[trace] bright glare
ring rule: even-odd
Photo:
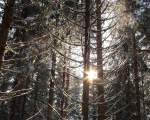
[[[87,76],[88,80],[92,82],[93,80],[97,79],[97,71],[95,70],[90,70],[87,72]]]

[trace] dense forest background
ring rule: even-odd
[[[0,0],[0,120],[149,120],[150,118],[150,0]]]

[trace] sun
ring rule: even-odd
[[[87,73],[87,79],[91,82],[92,82],[97,79],[97,71],[93,69],[91,69],[85,73]]]

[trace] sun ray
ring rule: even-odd
[[[88,81],[91,82],[92,82],[97,79],[97,71],[93,69],[90,69],[90,70],[86,72]]]

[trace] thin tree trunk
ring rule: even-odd
[[[65,91],[68,95],[70,83],[70,69],[68,67],[66,70],[66,82]],[[65,109],[68,105],[68,99],[66,97],[65,102]]]
[[[67,58],[67,62],[66,60],[67,64],[66,73],[66,76],[65,89],[66,94],[69,94],[70,78],[70,62]],[[68,99],[69,98],[65,97],[65,106],[64,104],[65,109],[64,116],[66,120],[67,118],[67,111],[68,103]],[[67,55],[68,57],[69,59],[70,57],[71,51],[71,47],[69,47],[69,51]]]
[[[9,29],[13,20],[13,8],[15,1],[16,0],[7,0],[7,2],[4,9],[4,13],[1,26],[0,31],[0,70],[3,62],[3,57],[5,49],[6,43],[8,37]]]
[[[67,75],[66,77],[66,71],[67,69],[66,64],[67,66],[66,61],[66,53],[65,51],[64,62],[63,67],[64,65],[63,70],[63,77],[62,86],[62,90],[65,91],[66,79]],[[62,92],[61,98],[60,109],[60,113],[62,118],[65,118],[65,110],[64,112],[65,106],[65,97],[63,93]]]
[[[93,114],[92,120],[97,120],[97,115],[96,117],[97,111],[96,107],[97,109],[97,105],[92,105],[93,110],[92,111],[92,116]],[[92,100],[94,101],[97,95],[96,91],[95,90],[95,86],[92,86]]]
[[[132,33],[133,43],[133,70],[134,78],[136,93],[136,100],[137,114],[137,120],[141,120],[141,113],[140,108],[141,110],[140,94],[140,90],[139,81],[140,83],[139,74],[138,66],[137,51],[137,44],[136,39],[134,35],[134,33]]]
[[[100,82],[101,82],[105,81],[103,79],[103,65],[102,50],[102,34],[101,19],[101,2],[100,0],[96,0],[96,4],[97,10],[96,9],[97,19],[97,63],[98,77]],[[106,108],[104,94],[104,87],[103,85],[99,85],[97,86],[98,90],[98,96],[100,96],[99,101],[97,101],[101,104],[98,104],[98,120],[102,120],[106,119],[106,114],[105,116],[106,110]]]
[[[87,74],[86,76],[86,71],[90,70],[89,69],[90,59],[90,5],[91,1],[89,0],[85,0],[86,9],[85,16],[85,36],[84,51],[84,74],[83,87],[83,91],[82,102],[83,100],[82,106],[82,110],[83,120],[88,120],[88,116],[89,108],[88,109],[89,103],[89,83],[87,77],[86,79]]]
[[[38,85],[39,81],[40,80],[36,79],[34,87],[33,98],[34,104],[33,102],[33,107],[32,114],[34,115],[37,111],[37,104],[38,98],[39,86]]]
[[[54,94],[54,82],[56,74],[55,72],[56,66],[56,55],[55,51],[52,51],[52,66],[51,73],[52,79],[50,79],[49,85],[50,83],[49,90],[49,96],[48,105],[49,103],[48,107],[48,111],[47,120],[52,120],[53,118],[52,117],[52,113],[53,109],[52,106],[53,108]],[[56,46],[57,42],[58,41],[54,40],[54,48]]]

